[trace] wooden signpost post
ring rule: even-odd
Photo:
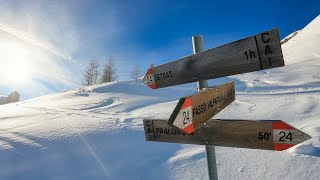
[[[221,77],[244,73],[284,66],[284,62],[280,42],[279,33],[277,29],[273,29],[268,31],[218,47],[185,57],[159,66],[151,68],[147,71],[143,80],[146,85],[153,89],[161,88],[176,85]]]
[[[211,119],[207,121],[206,125],[201,127],[192,133],[191,134],[183,133],[168,125],[167,124],[167,120],[149,119],[145,119],[143,123],[144,123],[145,136],[147,141],[153,141],[175,143],[222,146],[229,147],[271,150],[281,151],[303,142],[311,138],[309,135],[280,120],[235,120]]]
[[[230,104],[235,100],[235,96],[234,83],[230,82],[223,85],[211,88],[206,89],[200,92],[190,96],[186,97],[180,99],[168,121],[168,124],[183,131],[188,134],[193,132],[196,129],[202,126],[204,122],[208,120],[223,109]]]
[[[209,119],[235,100],[235,89],[233,83],[229,83],[209,89],[206,80],[221,77],[273,68],[284,66],[284,62],[280,42],[279,33],[277,29],[273,29],[253,36],[249,37],[215,48],[203,52],[203,41],[202,36],[193,36],[193,42],[194,54],[159,66],[148,69],[143,80],[146,85],[153,89],[161,88],[171,86],[193,82],[198,82],[198,93],[191,96],[181,98],[178,103],[169,119],[170,120],[145,119],[144,124],[145,136],[147,141],[154,141],[176,143],[193,144],[206,145],[206,151],[209,175],[209,179],[218,179],[214,146],[222,146],[242,148],[273,150],[281,151],[303,142],[311,138],[309,135],[279,120],[233,120]]]

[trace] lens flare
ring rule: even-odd
[[[17,84],[22,83],[30,79],[31,77],[32,70],[31,57],[31,49],[28,49],[28,48],[18,44],[19,43],[12,43],[8,42],[10,43],[2,43],[0,49],[0,79],[7,81],[13,84]]]

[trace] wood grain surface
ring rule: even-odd
[[[273,68],[284,66],[284,62],[280,42],[279,33],[277,29],[273,29],[253,36],[242,39],[219,47],[214,48],[192,55],[155,67],[149,69],[144,78],[144,83],[153,89],[160,88],[204,80],[227,76]]]

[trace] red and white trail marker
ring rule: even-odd
[[[151,67],[150,70],[149,68],[143,80],[144,83],[148,86],[153,89],[157,89],[157,87],[155,81],[154,75]]]
[[[279,151],[288,149],[289,148],[304,141],[305,141],[306,138],[305,133],[281,121],[277,121],[279,122],[274,122],[272,123],[273,135],[273,144],[274,150],[279,150]]]
[[[180,131],[173,127],[167,124],[167,120],[153,119],[145,119],[144,124],[145,136],[147,141],[153,141],[175,143],[191,144],[220,146],[241,148],[258,149],[281,151],[287,149],[310,139],[311,136],[292,126],[280,120],[242,120],[220,119],[211,119],[206,122],[206,125],[201,127],[192,133],[188,134]]]
[[[211,118],[230,104],[235,100],[235,96],[234,83],[230,82],[225,84],[218,86],[206,89],[193,95],[186,97],[180,99],[169,119],[168,124],[188,134],[192,133],[193,131],[202,126],[204,122],[205,122]]]
[[[161,88],[204,80],[244,73],[285,66],[284,63],[278,29],[272,29],[243,39],[195,54],[164,64],[149,69],[144,78],[144,83],[153,89]]]

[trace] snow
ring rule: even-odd
[[[90,86],[57,94],[49,95],[25,101],[0,106],[0,179],[207,179],[207,168],[204,150],[204,146],[149,142],[145,141],[142,122],[143,118],[159,118],[168,119],[179,98],[194,93],[196,89],[195,83],[156,90],[151,89],[141,83],[123,82],[115,82],[100,85]],[[234,80],[236,85],[236,101],[219,113],[215,118],[250,119],[280,119],[312,136],[312,139],[284,151],[273,151],[220,147],[216,147],[218,174],[220,179],[318,179],[320,166],[320,76],[319,35],[320,15],[318,17],[282,46],[286,65],[285,67],[222,78],[209,82],[217,84],[227,81]]]
[[[306,61],[313,61],[320,58],[320,40],[319,42],[320,34],[319,28],[320,20],[320,15],[319,15],[295,36],[291,39],[290,38],[290,43],[286,43],[282,45],[286,65],[297,63],[302,63]]]
[[[290,34],[280,41],[281,44],[283,44],[290,40],[292,38],[301,31],[299,30],[297,31],[296,31]]]

